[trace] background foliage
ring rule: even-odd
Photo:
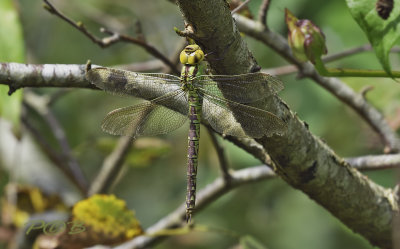
[[[327,212],[299,191],[294,190],[279,178],[241,187],[221,198],[195,217],[196,221],[200,223],[233,230],[241,234],[250,234],[269,248],[295,249],[366,248],[372,248],[365,239],[353,233]],[[142,162],[130,161],[128,170],[114,190],[118,197],[126,200],[129,207],[136,210],[136,214],[144,228],[157,221],[183,202],[185,196],[187,129],[182,128],[157,140],[144,140],[162,149],[149,153],[160,159]],[[23,36],[12,36],[15,44],[25,42],[27,63],[53,63],[84,64],[88,58],[95,64],[107,66],[147,61],[153,58],[140,48],[127,44],[120,43],[106,49],[101,49],[64,22],[43,10],[41,1],[19,0],[19,7]],[[342,157],[348,157],[369,154],[377,154],[381,145],[378,138],[358,115],[310,80],[298,78],[293,74],[281,77],[285,84],[285,89],[280,95],[301,118],[308,123],[312,132],[320,137]],[[183,27],[181,15],[177,7],[166,0],[143,1],[137,0],[89,0],[85,1],[71,0],[67,1],[52,1],[59,9],[74,19],[83,21],[88,28],[96,32],[101,25],[132,35],[135,21],[140,20],[147,41],[168,55],[175,50],[180,38],[172,31],[174,26]],[[107,112],[118,107],[130,105],[138,100],[111,96],[99,91],[77,89],[70,92],[55,104],[54,111],[65,130],[70,143],[84,171],[90,178],[94,177],[115,138],[103,133],[100,128],[100,122]],[[326,36],[328,51],[331,54],[368,43],[368,39],[353,19],[344,1],[327,1],[322,4],[319,0],[273,1],[268,16],[268,24],[270,28],[286,36],[286,29],[284,21],[284,8],[288,8],[299,18],[311,20],[321,28]],[[376,87],[367,95],[369,100],[394,122],[400,111],[400,89],[393,80],[350,78],[344,81],[358,91],[368,84]],[[227,248],[238,242],[233,238],[219,234],[193,233],[188,235],[171,238],[155,248]],[[199,189],[205,186],[219,175],[218,160],[205,129],[202,130],[198,180]],[[245,37],[259,64],[264,68],[286,65],[286,61],[260,43]],[[376,69],[381,68],[374,52],[366,52],[333,63],[328,66]],[[229,161],[234,169],[238,169],[261,164],[232,144],[221,140],[227,150]],[[385,187],[392,187],[395,183],[395,173],[391,170],[366,173],[369,177]],[[392,69],[399,69],[399,58],[397,54],[390,56]],[[255,16],[258,11],[260,0],[252,0],[249,5]],[[38,120],[33,123],[45,134],[47,128]],[[42,94],[56,91],[55,89],[33,89]],[[16,62],[22,60],[21,56],[9,59]],[[9,99],[1,92],[0,100]],[[1,35],[7,25],[1,25],[0,30]],[[5,48],[0,46],[0,55],[5,53]],[[0,42],[7,36],[0,35]],[[0,11],[6,7],[0,5]],[[14,21],[5,20],[8,24]]]

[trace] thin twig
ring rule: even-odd
[[[275,67],[271,68],[263,69],[260,71],[267,74],[269,74],[277,76],[289,75],[290,74],[296,73],[298,72],[298,68],[296,66],[292,65],[285,65],[283,66]]]
[[[68,166],[65,162],[64,158],[59,155],[52,147],[42,135],[35,127],[31,125],[29,120],[25,117],[22,117],[21,120],[27,130],[31,133],[42,150],[53,163],[74,183],[78,188],[82,194],[82,195],[86,195],[87,189],[82,186],[81,185],[77,180],[70,170],[68,170]]]
[[[117,145],[113,151],[103,162],[103,164],[99,173],[95,179],[92,183],[88,192],[88,196],[99,193],[106,193],[114,182],[114,181],[122,169],[125,159],[133,143],[134,139],[128,136],[124,136],[119,139]]]
[[[47,0],[43,0],[45,3],[44,7],[52,14],[57,16],[68,23],[75,28],[81,32],[93,42],[103,48],[110,46],[118,42],[122,41],[134,44],[139,46],[143,48],[152,55],[157,58],[164,62],[168,66],[169,66],[174,73],[179,74],[179,70],[174,66],[172,62],[153,46],[147,43],[146,43],[144,39],[137,39],[133,37],[116,32],[103,28],[102,27],[100,31],[104,33],[110,34],[110,36],[101,39],[97,37],[86,29],[86,28],[82,22],[76,22],[71,19],[59,11]]]
[[[250,1],[251,0],[246,0],[233,10],[232,9],[231,14],[237,13],[238,12],[246,6]]]
[[[120,138],[118,143],[114,150],[104,161],[101,169],[98,175],[92,184],[89,190],[89,195],[100,193],[106,193],[110,187],[114,182],[119,173],[122,169],[125,159],[132,145],[136,135],[137,130],[137,126],[132,126],[127,135]],[[143,124],[148,120],[149,116],[148,116],[154,109],[148,109],[141,117],[138,123]]]
[[[214,131],[209,127],[207,126],[208,133],[210,136],[212,142],[217,153],[220,167],[222,174],[223,178],[228,186],[231,178],[229,171],[229,168],[226,156],[225,157],[224,149],[220,144],[218,141]]]
[[[60,146],[61,150],[60,158],[62,158],[66,162],[65,166],[67,166],[66,170],[70,171],[70,175],[74,177],[74,182],[77,183],[79,188],[87,190],[88,185],[87,181],[82,172],[79,164],[72,154],[72,151],[67,140],[67,138],[63,129],[54,114],[49,107],[49,103],[50,103],[48,98],[41,97],[31,92],[27,92],[29,93],[25,93],[25,104],[36,111],[43,119],[47,124],[49,126],[50,130],[56,139]]]
[[[142,42],[146,42],[146,41],[143,31],[141,23],[138,19],[135,23],[135,31],[137,35],[137,39],[140,40],[144,41]]]
[[[269,0],[263,0],[263,1],[260,7],[258,15],[258,19],[263,25],[267,27],[267,14],[270,4],[271,1]]]
[[[328,55],[322,58],[323,62],[331,62],[340,59],[350,56],[355,55],[362,52],[371,51],[373,50],[372,46],[369,44],[365,44],[365,45],[354,48],[349,49],[341,52],[335,53],[337,54]],[[390,49],[390,53],[399,53],[400,51],[400,47],[394,47]]]
[[[123,34],[119,34],[115,32],[102,28],[101,30],[102,32],[107,33],[111,35],[109,39],[111,40],[109,41],[114,43],[118,41],[123,41],[138,45],[143,48],[149,53],[155,57],[159,59],[167,65],[171,70],[173,72],[176,74],[180,73],[176,66],[173,62],[172,62],[158,50],[153,46],[149,44],[144,40],[134,38]],[[118,40],[117,38],[113,37],[118,37]]]
[[[80,14],[82,14],[86,18],[94,21],[105,27],[110,28],[116,31],[121,32],[130,28],[130,22],[125,22],[121,21],[106,10],[105,11],[101,10],[88,2],[85,3],[88,3],[83,6],[84,7],[79,8]],[[69,7],[73,9],[75,6],[71,7],[71,3],[66,1],[60,1],[56,3],[58,3],[58,6],[61,10],[65,7]],[[131,18],[131,15],[128,17]]]
[[[353,48],[340,52],[330,55],[328,55],[322,58],[322,61],[327,63],[351,56],[362,52],[371,51],[372,49],[371,45],[367,44],[365,45]],[[284,65],[286,66],[282,66],[273,68],[263,69],[262,72],[263,72],[274,75],[285,75],[295,73],[299,72],[298,71],[298,67],[294,65]],[[390,51],[390,53],[399,53],[400,51],[400,47],[393,47]]]
[[[44,8],[52,14],[57,16],[68,23],[72,26],[77,29],[83,33],[93,42],[97,44],[102,47],[108,46],[102,42],[103,41],[97,38],[89,32],[87,31],[82,22],[76,22],[69,18],[65,15],[59,11],[47,0],[43,0],[45,3]]]
[[[365,156],[349,158],[345,158],[344,160],[349,163],[352,167],[357,169],[360,170],[378,170],[395,168],[399,168],[400,166],[400,154],[393,154],[391,155],[381,155]]]
[[[372,48],[370,44],[365,44],[365,45],[353,48],[334,54],[325,56],[322,60],[324,61],[322,62],[330,62],[346,57],[353,55],[355,55],[359,53],[372,50]]]

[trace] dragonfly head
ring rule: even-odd
[[[193,44],[185,47],[183,51],[180,54],[180,62],[185,65],[196,65],[200,63],[204,58],[204,53],[198,45],[194,44]]]

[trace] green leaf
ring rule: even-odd
[[[385,71],[389,74],[391,74],[390,70],[389,55],[390,50],[398,40],[400,35],[400,23],[399,18],[400,12],[400,8],[399,4],[394,4],[394,7],[390,16],[387,20],[382,19],[378,14],[376,10],[376,0],[346,0],[348,6],[353,17],[357,22],[366,34],[379,60]]]
[[[249,235],[245,235],[240,238],[240,245],[241,245],[243,249],[267,249],[267,247],[266,247],[253,237]]]
[[[21,25],[19,20],[17,11],[12,0],[0,0],[0,23],[2,24],[0,30],[0,62],[24,62],[24,43]],[[22,101],[22,91],[18,91],[11,96],[8,96],[8,87],[0,84],[0,117],[8,120],[12,122],[15,134],[19,132],[21,107]]]

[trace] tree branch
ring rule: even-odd
[[[196,212],[204,208],[218,198],[233,189],[242,185],[267,179],[274,176],[273,172],[270,168],[263,166],[258,166],[233,172],[231,175],[231,179],[229,187],[226,186],[224,177],[220,177],[208,185],[198,193],[196,203]],[[152,226],[146,229],[146,233],[151,234],[166,229],[184,225],[184,221],[186,216],[186,209],[185,202],[175,210]],[[147,248],[153,244],[161,240],[166,237],[151,237],[141,236],[113,248],[115,249],[120,249]]]
[[[380,112],[366,101],[361,94],[355,92],[348,86],[336,78],[321,77],[310,63],[301,63],[294,58],[291,53],[288,45],[286,39],[266,29],[262,25],[251,20],[235,14],[235,18],[241,31],[254,38],[261,41],[272,48],[284,58],[298,67],[301,75],[307,77],[311,78],[357,112],[378,134],[384,143],[388,148],[389,151],[396,152],[400,151],[400,141],[383,116]]]
[[[72,180],[77,186],[83,194],[86,194],[88,187],[87,181],[76,158],[73,157],[72,152],[63,129],[54,114],[49,107],[51,99],[39,96],[31,92],[25,94],[25,104],[34,109],[43,119],[49,127],[53,135],[56,139],[60,146],[61,152],[59,158],[62,159],[63,163],[58,165],[66,168],[62,171],[68,172],[68,174]],[[46,143],[42,143],[44,148],[46,145]],[[39,139],[41,137],[35,137]],[[45,150],[49,152],[51,150]],[[34,129],[29,129],[32,131]]]
[[[276,177],[275,173],[269,168],[271,167],[267,165],[252,167],[237,171],[232,172],[232,185],[226,186],[224,183],[224,177],[217,178],[214,182],[209,184],[203,189],[199,191],[197,202],[197,210],[202,209],[220,197],[237,187],[247,184],[270,179]],[[393,156],[391,155],[382,155],[380,156],[369,156],[347,159],[345,159],[356,163],[353,167],[363,170],[379,169],[389,167],[396,167],[395,164],[400,166],[400,155]],[[159,232],[166,229],[173,228],[186,225],[182,222],[185,217],[185,205],[184,203],[175,210],[155,224],[145,230],[147,234],[151,234]],[[116,247],[113,249],[120,249],[147,248],[164,239],[166,237],[152,237],[140,236]],[[377,164],[382,163],[382,166]],[[376,166],[371,167],[372,164]]]
[[[110,36],[101,39],[97,37],[89,31],[86,28],[82,22],[76,22],[71,19],[62,13],[58,10],[47,0],[43,0],[45,4],[45,8],[50,13],[57,16],[68,23],[75,28],[81,32],[93,42],[99,46],[103,48],[110,46],[116,43],[121,41],[131,43],[139,46],[143,48],[150,54],[159,59],[167,65],[174,73],[179,74],[179,71],[176,66],[155,47],[147,43],[144,39],[136,38],[103,28],[100,29],[101,32],[109,34]]]
[[[267,14],[270,4],[270,0],[263,0],[263,1],[260,7],[258,15],[258,19],[263,25],[267,27]]]
[[[326,63],[334,61],[360,53],[373,50],[370,44],[366,44],[366,45],[348,49],[331,55],[328,55],[322,58],[322,61]],[[299,72],[299,70],[297,66],[293,65],[285,65],[280,67],[264,69],[263,68],[262,72],[274,75],[284,75]],[[398,53],[400,52],[400,48],[398,47],[394,47],[389,51],[392,53]]]
[[[78,188],[82,195],[86,194],[87,189],[78,182],[77,179],[69,169],[68,165],[65,162],[64,158],[61,157],[52,147],[37,129],[33,126],[30,123],[26,118],[27,117],[22,117],[22,122],[27,130],[28,130],[35,139],[38,144],[42,150],[55,165],[74,183]]]
[[[242,10],[248,3],[249,2],[251,1],[249,0],[245,0],[244,2],[240,4],[240,5],[231,11],[231,15],[232,14],[236,13]]]
[[[391,248],[391,234],[393,214],[398,208],[394,193],[376,184],[354,169],[350,168],[348,164],[337,156],[329,147],[308,131],[307,127],[289,108],[282,100],[275,96],[260,103],[256,106],[271,111],[287,122],[287,133],[280,136],[265,137],[257,140],[268,152],[277,167],[276,173],[291,185],[305,193],[328,210],[345,224],[353,230],[361,234],[373,244],[385,248]],[[217,62],[210,61],[211,66],[218,74],[236,74],[252,72],[257,65],[241,38],[226,6],[221,2],[214,2],[178,0],[177,2],[188,24],[195,28],[194,38],[205,49],[216,49],[223,44],[233,44],[228,48],[227,56],[223,57]],[[300,68],[305,74],[318,82],[325,83],[325,87],[362,113],[364,118],[369,120],[371,125],[378,131],[391,148],[400,148],[397,138],[380,113],[375,109],[367,104],[363,98],[336,79],[329,79],[319,76],[309,64],[299,64]],[[284,39],[267,30],[260,24],[237,15],[234,15],[243,32],[255,37],[264,38],[268,44],[288,60],[294,60]],[[355,100],[349,99],[356,96]],[[233,115],[236,111],[232,109]]]
[[[10,88],[9,94],[11,94],[17,89],[25,87],[68,87],[87,88],[98,89],[85,79],[85,71],[86,65],[73,65],[51,64],[36,65],[32,64],[8,63],[0,63],[0,84],[8,85]],[[92,67],[96,67],[93,64]]]
[[[88,194],[89,196],[100,193],[106,193],[109,188],[112,184],[118,175],[121,170],[126,157],[132,145],[134,138],[127,136],[122,136],[118,141],[117,145],[111,154],[104,160],[103,164],[99,173],[93,181],[90,187]]]
[[[221,169],[221,172],[225,180],[226,184],[229,184],[230,178],[229,167],[226,156],[225,157],[224,149],[218,141],[213,129],[207,126],[208,133],[210,137],[218,157],[220,169]]]
[[[345,159],[347,163],[348,163],[354,168],[361,170],[379,170],[383,169],[396,168],[400,167],[400,154],[395,154],[393,155],[382,155],[358,157],[351,158],[347,158]]]

